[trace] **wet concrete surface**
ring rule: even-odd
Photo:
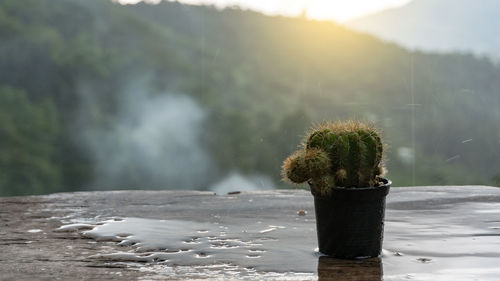
[[[229,279],[272,280],[500,280],[500,188],[480,186],[443,186],[431,187],[392,188],[387,200],[384,248],[381,258],[356,261],[337,260],[322,256],[317,250],[313,199],[309,192],[300,190],[267,191],[218,195],[208,192],[184,191],[132,191],[65,193],[43,196],[0,198],[0,280],[115,280],[175,280],[196,279],[225,280]]]

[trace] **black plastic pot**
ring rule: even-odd
[[[375,257],[380,255],[382,246],[385,206],[385,199],[390,189],[391,181],[383,179],[385,185],[377,187],[355,188],[336,188],[332,190],[332,195],[326,198],[324,197],[314,196],[318,242],[320,252],[331,257],[349,259]]]

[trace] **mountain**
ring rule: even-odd
[[[441,52],[460,51],[471,51],[482,54],[487,54],[497,57],[500,53],[500,38],[499,34],[500,26],[500,2],[496,0],[414,0],[406,5],[391,9],[349,21],[346,25],[357,30],[370,33],[384,39],[412,48]]]
[[[288,186],[280,182],[280,166],[285,157],[295,150],[304,133],[312,123],[324,120],[354,118],[372,121],[382,128],[389,146],[387,166],[394,185],[499,184],[498,160],[500,156],[500,67],[487,58],[458,53],[442,54],[412,51],[330,22],[266,15],[234,8],[221,10],[212,7],[184,5],[174,2],[122,6],[106,0],[2,0],[0,4],[0,158],[0,194],[7,195],[43,193],[91,189],[207,189],[235,174],[245,176],[260,185]]]

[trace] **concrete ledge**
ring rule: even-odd
[[[384,247],[384,254],[381,259],[361,262],[350,262],[321,258],[313,251],[316,246],[315,225],[312,197],[308,191],[296,190],[263,191],[225,195],[216,195],[210,192],[186,191],[122,191],[63,193],[44,196],[10,197],[0,198],[0,280],[106,280],[164,279],[174,280],[193,279],[250,279],[317,280],[336,280],[342,276],[343,280],[396,280],[408,278],[415,280],[496,280],[500,274],[500,218],[500,188],[480,186],[437,186],[428,187],[392,188],[388,198]],[[219,261],[216,251],[208,266],[193,259],[193,263],[181,264],[153,261],[144,263],[131,260],[96,259],[91,257],[116,252],[136,253],[134,246],[119,246],[114,241],[98,242],[82,236],[82,229],[71,232],[54,231],[63,224],[86,223],[93,225],[111,218],[137,218],[207,223],[226,227],[236,237],[239,233],[248,240],[265,238],[272,242],[261,242],[266,251],[260,259],[251,260],[254,266],[245,266],[244,258],[235,253],[230,260]],[[289,245],[290,249],[281,253],[273,244]],[[284,226],[264,233],[267,226]],[[237,232],[248,226],[248,233]],[[288,270],[296,263],[299,270]],[[296,259],[290,257],[291,253],[298,253]],[[266,263],[269,267],[260,267],[261,263]]]

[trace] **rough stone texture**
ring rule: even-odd
[[[257,218],[265,224],[284,224],[288,221],[301,224],[314,230],[314,212],[312,196],[308,192],[300,190],[281,190],[218,195],[208,192],[184,191],[128,191],[65,193],[42,196],[0,198],[0,280],[150,280],[199,278],[216,279],[228,279],[228,274],[198,268],[191,270],[202,274],[190,275],[190,266],[166,267],[156,263],[143,263],[94,259],[89,257],[103,252],[124,251],[114,242],[98,242],[81,236],[80,232],[58,232],[53,230],[64,224],[104,220],[116,217],[127,217],[186,220],[200,222],[213,222],[220,219],[228,225],[244,224]],[[384,243],[385,254],[382,259],[363,262],[338,261],[310,256],[317,263],[316,270],[308,275],[266,274],[247,276],[248,279],[288,279],[299,280],[306,279],[335,280],[344,275],[343,280],[394,280],[408,279],[417,280],[498,280],[500,259],[500,188],[480,186],[444,186],[432,187],[392,188],[388,200],[386,218],[386,231]],[[307,236],[303,239],[290,238],[289,244],[316,243],[316,237]],[[305,210],[308,215],[298,217],[298,210]]]
[[[116,265],[106,264],[87,259],[87,255],[95,252],[99,249],[87,240],[82,239],[78,233],[58,233],[53,231],[61,225],[61,219],[73,212],[73,210],[87,207],[83,200],[78,200],[79,196],[74,196],[75,201],[66,199],[68,195],[56,196],[24,197],[0,198],[0,280],[110,280],[135,279],[142,275],[135,270],[129,270],[123,265]],[[37,230],[41,232],[30,233],[29,230]]]

